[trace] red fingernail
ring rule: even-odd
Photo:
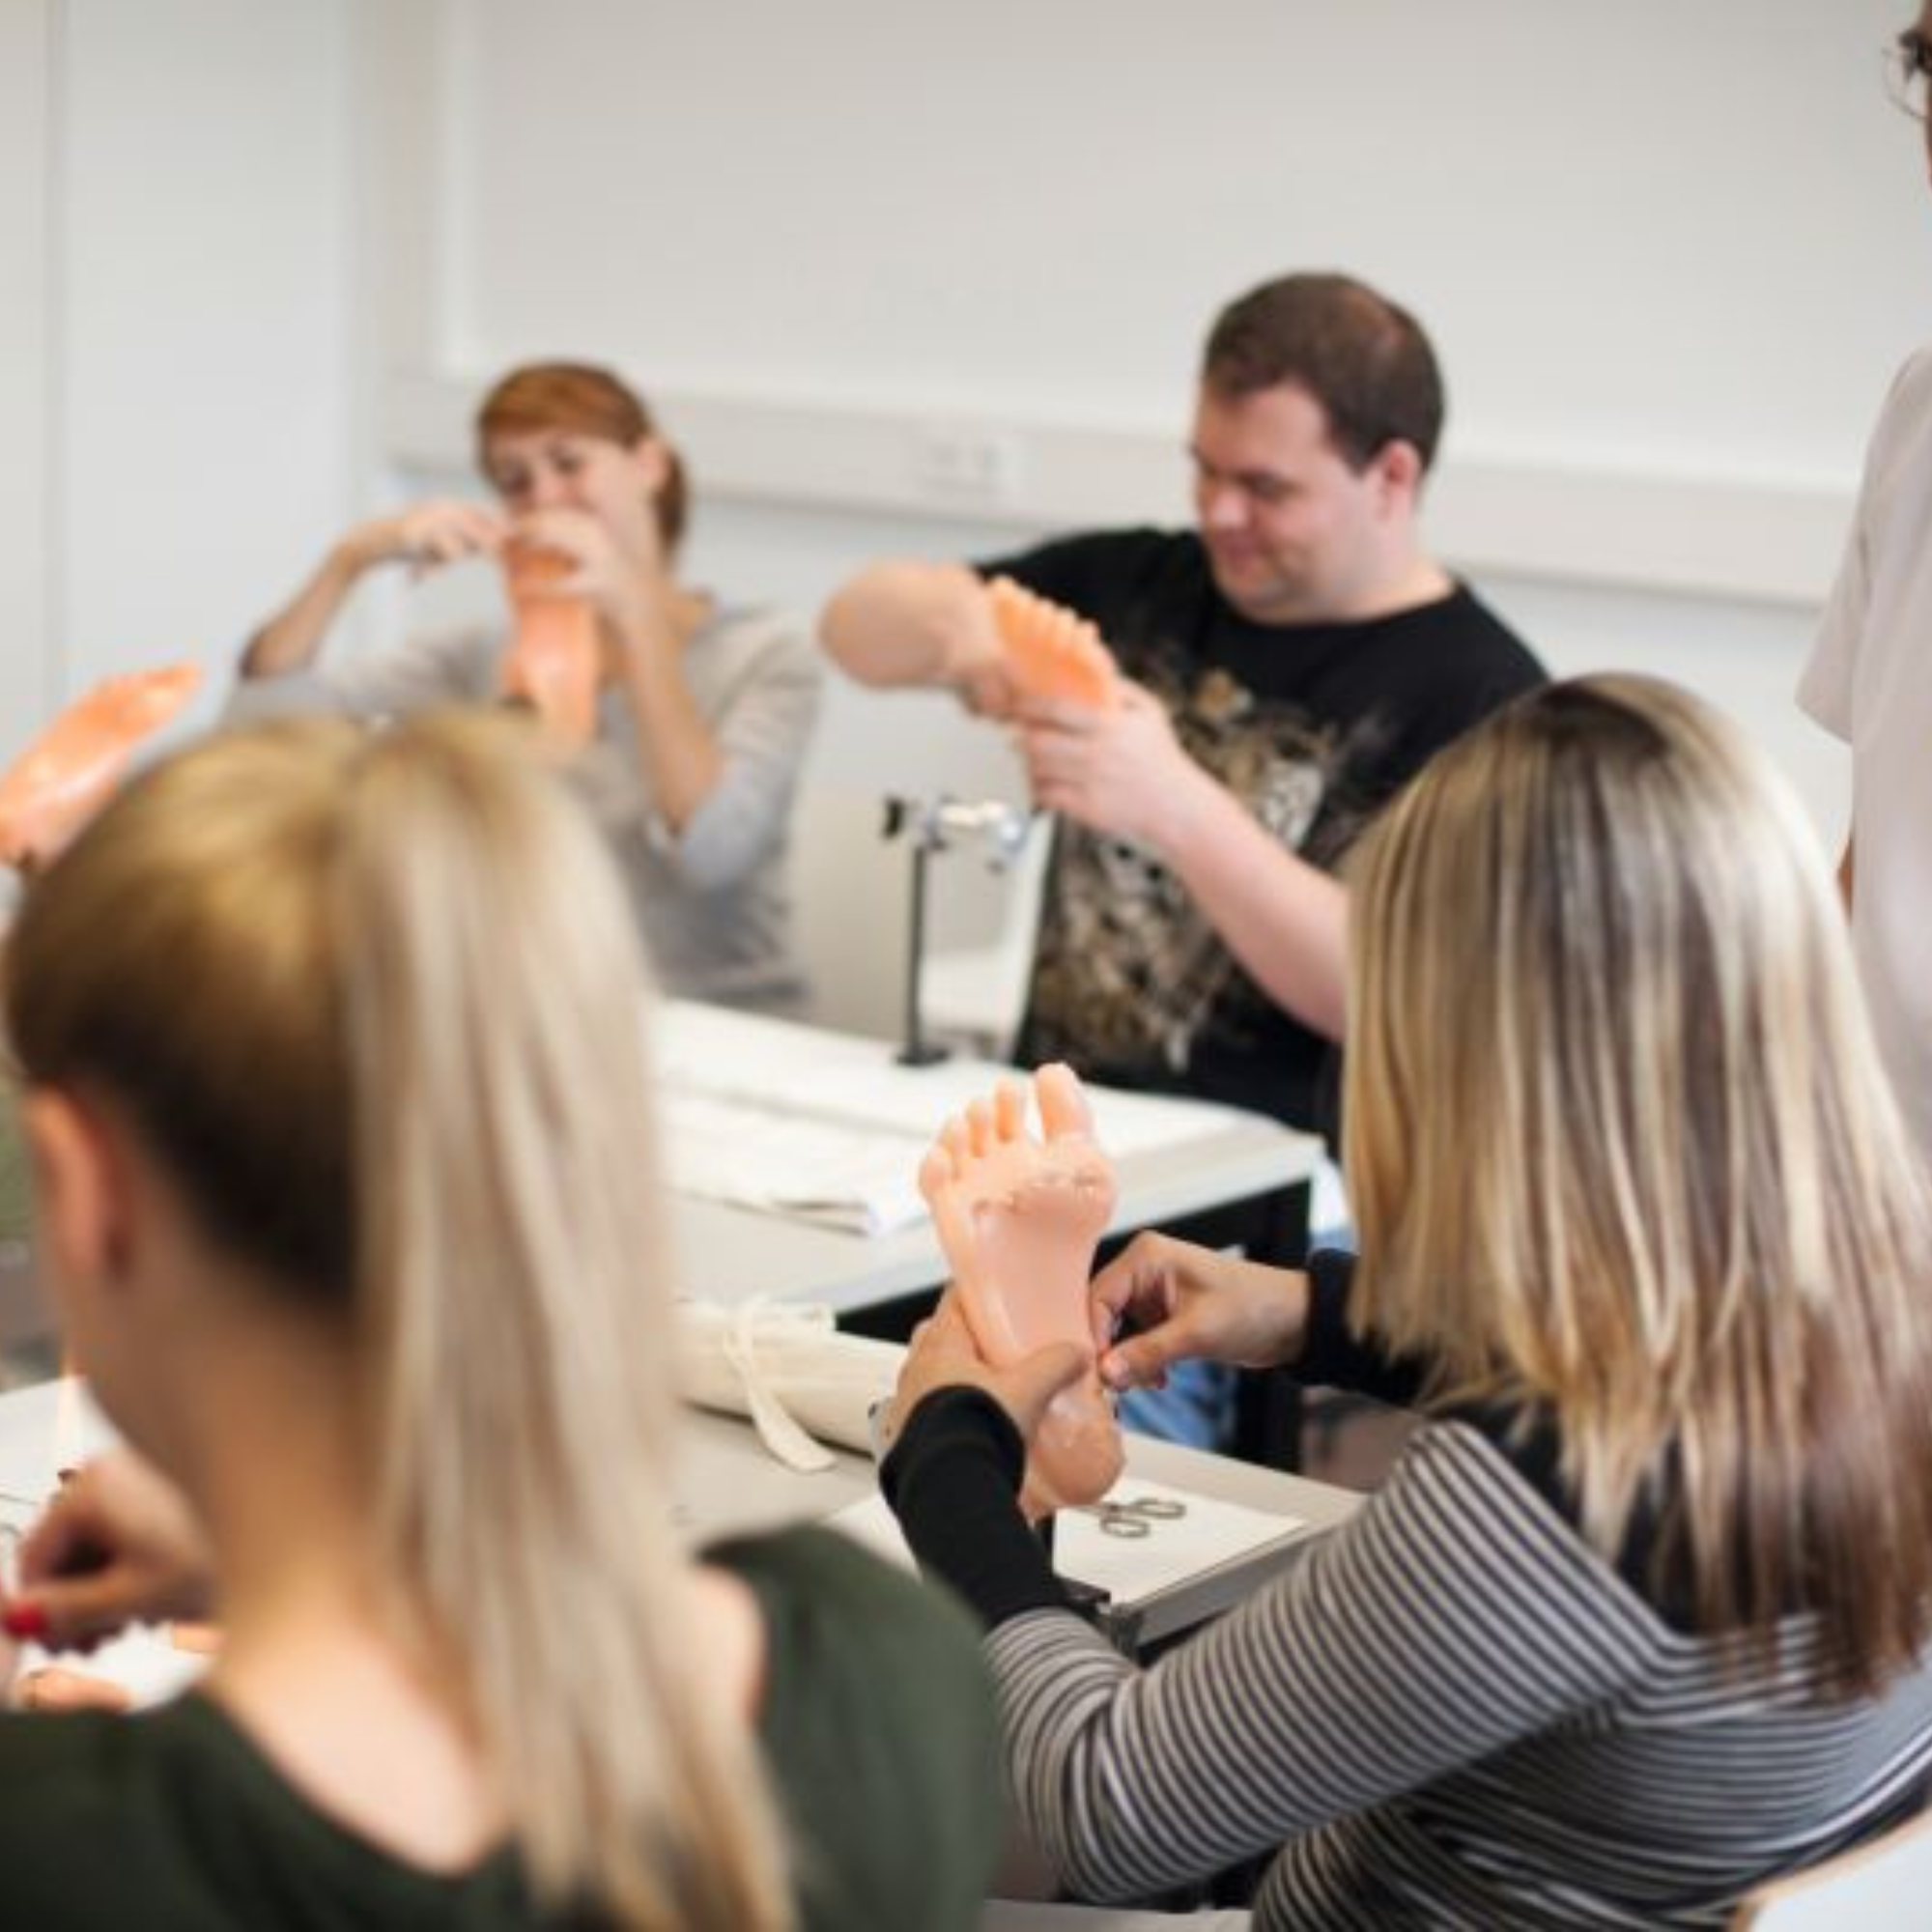
[[[22,1640],[36,1640],[45,1635],[49,1626],[46,1612],[41,1605],[30,1603],[17,1603],[10,1605],[0,1615],[0,1627],[10,1636]]]

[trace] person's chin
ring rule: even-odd
[[[1223,598],[1239,612],[1258,622],[1270,622],[1276,607],[1286,601],[1292,602],[1278,574],[1261,557],[1227,557],[1210,550],[1209,560],[1212,578]]]

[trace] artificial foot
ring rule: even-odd
[[[1118,673],[1111,654],[1092,622],[1003,577],[993,579],[987,588],[988,601],[1003,643],[1009,676],[1017,688],[1029,696],[1066,699],[1096,708],[1107,708],[1116,701]]]
[[[43,865],[55,856],[115,790],[134,748],[173,718],[201,685],[201,668],[185,663],[161,669],[119,675],[104,680],[62,713],[0,779],[0,862],[23,868]]]
[[[1111,1164],[1093,1139],[1091,1114],[1076,1076],[1065,1065],[1049,1065],[1035,1074],[1034,1089],[1045,1138],[1026,1134],[1026,1089],[1011,1081],[948,1122],[921,1167],[920,1181],[976,1341],[988,1361],[1001,1367],[1059,1340],[1094,1349],[1088,1288],[1094,1247],[1112,1213],[1116,1190]],[[1032,1516],[1097,1498],[1113,1486],[1121,1471],[1124,1452],[1110,1398],[1093,1370],[1053,1401],[1030,1447],[1023,1505]]]
[[[545,586],[570,568],[565,560],[549,552],[511,549],[506,554],[506,580],[515,620],[514,635],[502,664],[501,686],[506,696],[528,703],[537,714],[545,735],[562,750],[575,751],[586,745],[594,734],[602,658],[595,613],[583,600],[546,593]]]

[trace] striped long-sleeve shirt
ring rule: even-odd
[[[888,1466],[888,1487],[920,1560],[960,1587],[990,1625],[987,1645],[1003,1702],[1010,1778],[1025,1817],[1079,1896],[1114,1900],[1147,1894],[1279,1847],[1256,1899],[1257,1925],[1720,1925],[1743,1889],[1833,1852],[1899,1813],[1932,1765],[1932,1665],[1896,1679],[1879,1698],[1834,1701],[1822,1694],[1815,1628],[1794,1617],[1769,1661],[1741,1636],[1699,1636],[1678,1607],[1655,1599],[1641,1536],[1616,1566],[1589,1548],[1554,1477],[1550,1444],[1496,1416],[1425,1424],[1379,1492],[1253,1600],[1142,1671],[1066,1607],[1012,1501],[1023,1453],[1009,1422],[985,1396],[951,1389],[920,1406]],[[1346,1342],[1334,1270],[1325,1270],[1303,1372],[1388,1388],[1406,1378]]]

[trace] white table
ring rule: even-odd
[[[661,1017],[659,1077],[668,1090],[704,1089],[750,1107],[768,1106],[775,1121],[813,1112],[860,1126],[870,1122],[903,1144],[909,1171],[947,1117],[1015,1069],[961,1058],[931,1067],[898,1066],[890,1042],[686,1003],[671,1003]],[[863,1235],[682,1193],[673,1196],[672,1238],[677,1288],[685,1294],[733,1303],[758,1293],[824,1303],[842,1316],[942,1285],[947,1266],[927,1222],[884,1235]],[[1169,1143],[1117,1155],[1119,1195],[1108,1234],[1120,1234],[1275,1192],[1307,1180],[1319,1165],[1322,1143],[1257,1113],[1174,1098],[1125,1095],[1123,1110],[1158,1111],[1177,1131]]]
[[[733,1417],[688,1410],[669,1499],[694,1539],[706,1541],[826,1518],[874,1492],[876,1476],[867,1458],[837,1452],[833,1467],[811,1475],[793,1472],[768,1456],[749,1425]],[[1237,1569],[1209,1577],[1136,1622],[1135,1638],[1153,1640],[1221,1610],[1294,1559],[1304,1542],[1345,1520],[1362,1502],[1356,1492],[1147,1438],[1128,1436],[1128,1474],[1301,1521],[1304,1530]],[[57,1471],[110,1444],[114,1436],[74,1379],[37,1384],[0,1394],[0,1522],[22,1527],[57,1485]]]

